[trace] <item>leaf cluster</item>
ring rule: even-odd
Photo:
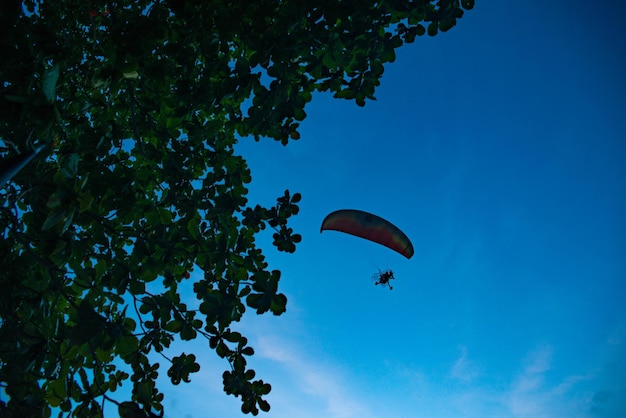
[[[246,360],[255,353],[245,337],[233,329],[247,309],[279,315],[285,311],[287,300],[278,290],[280,271],[270,269],[255,239],[264,229],[273,229],[273,244],[279,251],[294,252],[302,238],[287,223],[297,213],[301,195],[287,191],[271,207],[248,203],[247,186],[253,178],[245,160],[233,150],[242,138],[271,138],[285,144],[300,137],[298,127],[315,92],[330,91],[335,97],[353,100],[360,106],[373,97],[386,63],[394,61],[396,48],[420,36],[450,29],[474,1],[324,0],[184,0],[61,0],[56,2],[5,0],[0,21],[0,158],[8,158],[42,144],[48,147],[0,191],[0,388],[9,398],[0,402],[0,416],[50,416],[53,408],[60,416],[101,417],[105,401],[116,404],[121,417],[163,416],[163,395],[156,386],[161,364],[151,356],[156,352],[167,365],[167,375],[173,384],[185,382],[201,368],[193,354],[170,355],[172,341],[202,338],[230,366],[222,376],[226,393],[241,397],[243,413],[268,412],[270,385],[255,377]],[[179,284],[191,279],[198,310],[182,301]],[[111,396],[125,382],[132,384],[132,399],[120,403]]]

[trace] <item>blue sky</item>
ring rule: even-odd
[[[268,234],[263,241],[271,267],[282,271],[281,289],[288,297],[287,313],[279,317],[248,315],[237,329],[248,336],[257,353],[250,361],[258,376],[272,384],[270,418],[475,417],[619,417],[626,413],[626,60],[623,47],[625,6],[620,2],[544,1],[509,2],[482,0],[449,32],[400,48],[396,62],[387,66],[375,101],[360,109],[353,103],[318,94],[308,108],[301,139],[285,147],[270,141],[241,143],[238,149],[251,165],[250,203],[271,204],[286,188],[302,194],[301,211],[292,225],[304,239],[293,256],[272,252]],[[226,365],[201,341],[176,347],[199,355],[203,369],[186,385],[165,388],[167,417],[241,417],[239,400],[224,395],[220,376]],[[410,261],[384,247],[333,231],[318,233],[324,215],[341,208],[363,209],[389,219],[410,235],[416,252]],[[373,285],[370,275],[382,268],[392,268],[396,276],[393,291]]]

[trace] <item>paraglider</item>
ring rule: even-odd
[[[399,253],[409,259],[413,256],[414,252],[413,246],[407,235],[397,227],[388,221],[376,215],[358,210],[346,209],[332,212],[323,220],[320,231],[329,230],[333,230],[349,234],[369,240],[387,247]],[[371,277],[377,285],[388,286],[391,291],[393,288],[389,282],[395,278],[392,270],[389,269],[385,270],[380,270]]]
[[[397,227],[390,222],[376,215],[364,211],[348,209],[335,211],[326,216],[322,223],[320,232],[327,230],[333,230],[346,233],[366,239],[385,246],[401,254],[410,260],[414,253],[413,245],[407,236]]]

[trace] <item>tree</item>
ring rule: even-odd
[[[236,140],[270,138],[286,143],[299,138],[298,127],[314,91],[331,91],[336,98],[353,99],[360,106],[373,97],[385,64],[395,60],[395,49],[426,33],[432,36],[452,28],[474,0],[313,0],[134,0],[62,0],[51,2],[32,0],[4,0],[0,17],[0,137],[4,159],[43,145],[47,147],[0,190],[0,289],[0,384],[7,400],[0,400],[2,416],[47,416],[53,407],[71,416],[100,416],[104,402],[116,403],[122,417],[148,417],[163,413],[163,395],[155,385],[159,364],[150,361],[147,354],[160,352],[168,365],[167,374],[176,385],[201,368],[193,354],[168,352],[171,341],[201,338],[230,365],[223,375],[224,391],[242,399],[242,412],[256,414],[271,408],[263,397],[271,388],[246,364],[255,351],[233,327],[247,309],[279,315],[286,310],[286,297],[277,290],[281,272],[270,269],[254,239],[266,226],[273,229],[274,244],[280,251],[293,252],[301,238],[287,223],[298,211],[299,194],[286,191],[273,206],[248,205],[246,186],[252,177],[244,159],[232,151]],[[178,285],[199,272],[192,286],[200,304],[196,311],[180,299]],[[119,404],[108,395],[130,378],[133,398]]]

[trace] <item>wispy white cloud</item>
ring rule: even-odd
[[[589,380],[593,378],[593,374],[589,374],[585,375],[572,375],[567,377],[554,387],[551,391],[555,396],[563,396],[567,395],[569,391],[573,389],[576,384]]]
[[[550,368],[550,364],[552,357],[552,348],[548,346],[542,346],[529,353],[525,361],[525,365],[523,371],[515,378],[510,390],[505,396],[505,401],[512,416],[520,417],[531,416],[537,417],[542,416],[546,416],[543,412],[546,407],[547,396],[550,391],[545,391],[544,383],[545,379],[545,374]]]
[[[469,383],[475,380],[480,374],[478,366],[472,361],[468,358],[467,349],[464,345],[461,349],[462,352],[460,356],[455,362],[451,369],[450,373],[452,378],[466,383]]]
[[[280,408],[288,408],[299,411],[296,416],[303,417],[323,416],[331,418],[369,417],[374,415],[367,408],[365,397],[360,397],[352,392],[347,378],[343,376],[336,365],[328,364],[307,354],[303,347],[298,347],[278,336],[265,336],[260,337],[256,343],[257,353],[260,357],[274,362],[283,371],[282,383],[289,382],[290,390],[281,391],[280,399],[272,404]],[[307,407],[309,403],[316,405],[323,404],[325,410],[321,411],[319,407],[307,412]],[[313,399],[305,399],[309,396]]]
[[[507,373],[500,367],[494,370],[477,358],[473,346],[462,346],[438,367],[432,363],[424,364],[420,358],[389,358],[377,365],[371,365],[377,370],[356,370],[319,346],[297,319],[289,318],[285,321],[267,321],[261,316],[247,323],[242,330],[248,337],[257,354],[250,358],[249,366],[257,371],[257,377],[272,383],[272,391],[267,398],[272,406],[270,413],[261,415],[270,418],[316,418],[322,416],[330,418],[366,418],[386,416],[397,418],[423,416],[481,418],[572,417],[577,418],[614,417],[623,405],[622,398],[626,398],[625,385],[616,379],[624,374],[624,340],[621,333],[615,333],[603,348],[598,346],[600,363],[589,369],[563,369],[563,346],[538,345],[511,363],[512,372]],[[175,388],[168,392],[168,416],[202,417],[208,403],[217,416],[232,418],[240,416],[240,400],[224,395],[220,376],[226,365],[209,350],[198,347],[194,352],[200,354],[201,372],[192,377],[192,384]]]
[[[591,409],[594,392],[588,389],[594,386],[595,372],[573,374],[562,376],[554,365],[558,363],[558,357],[554,348],[549,345],[542,345],[534,348],[518,361],[517,373],[502,376],[499,370],[493,373],[489,368],[472,358],[468,347],[461,347],[461,352],[447,369],[446,378],[437,380],[434,374],[407,370],[397,366],[395,371],[400,376],[417,376],[415,390],[419,390],[419,402],[415,402],[410,416],[424,416],[482,418],[497,417],[524,418],[559,417],[563,416],[585,418],[594,416]],[[599,396],[601,401],[609,396]]]
[[[491,414],[479,412],[471,416],[501,416],[517,418],[534,418],[563,416],[574,417],[588,417],[590,413],[590,396],[586,390],[581,390],[577,385],[594,378],[593,372],[586,374],[576,374],[558,378],[553,366],[554,348],[549,345],[541,345],[528,352],[524,359],[521,359],[519,373],[510,377],[509,384],[502,387],[477,386],[469,390],[473,397],[466,394],[466,398],[472,400],[473,405],[490,404],[494,407]]]
[[[273,409],[269,417],[297,416],[303,418],[322,416],[336,418],[386,416],[401,417],[423,416],[480,418],[499,417],[524,418],[558,417],[563,416],[578,418],[611,417],[611,413],[619,409],[624,387],[601,375],[600,366],[567,374],[562,368],[561,349],[547,344],[535,346],[517,361],[517,373],[502,375],[473,358],[470,347],[461,346],[460,351],[438,377],[435,369],[426,372],[421,366],[409,367],[402,361],[387,361],[380,381],[388,384],[373,383],[369,386],[382,389],[374,393],[365,392],[362,383],[354,384],[354,370],[344,369],[333,360],[283,333],[277,334],[263,332],[255,343],[258,357],[272,366],[276,376],[268,376],[274,387],[270,401]],[[612,354],[624,351],[621,337],[613,337],[607,344]],[[611,364],[624,363],[615,361],[615,355],[611,355]],[[621,371],[625,368],[614,366]]]

